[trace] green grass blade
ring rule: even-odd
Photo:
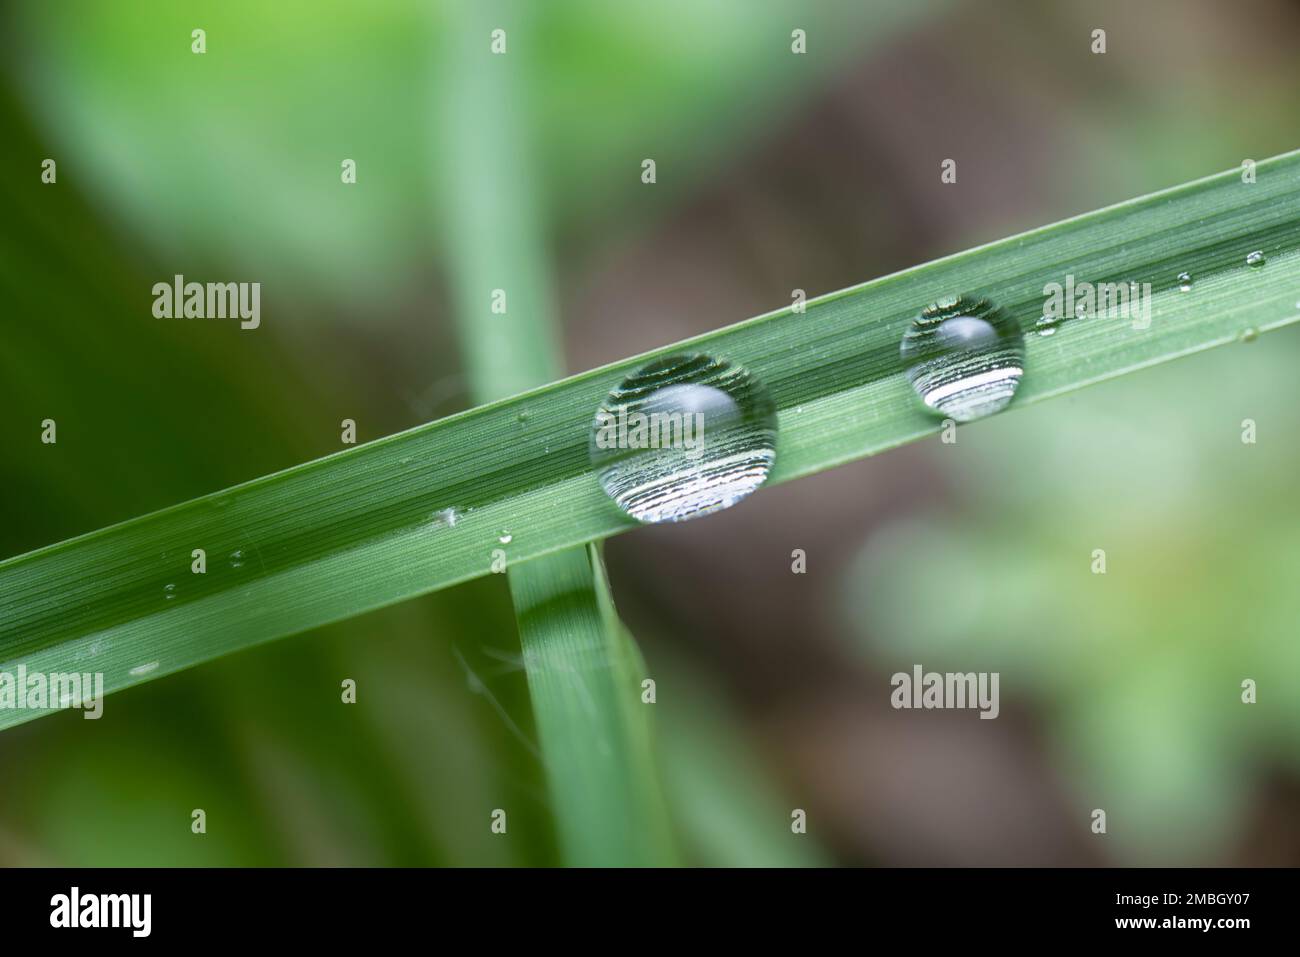
[[[644,674],[632,641],[609,613],[608,591],[595,546],[571,549],[512,569],[510,574],[526,670],[565,861],[577,866],[658,865],[673,863],[671,835],[653,761],[649,725],[649,706],[640,703],[640,682]]]
[[[111,691],[243,648],[488,573],[501,530],[510,530],[512,564],[608,536],[633,526],[605,497],[588,468],[586,446],[593,409],[609,388],[648,358],[642,355],[193,501],[0,563],[0,668],[101,671]],[[1300,320],[1300,155],[1293,153],[1258,163],[1256,184],[1244,184],[1235,170],[1017,236],[812,300],[802,315],[787,308],[655,352],[705,351],[743,363],[768,384],[781,413],[775,480],[784,482],[936,432],[940,424],[916,405],[898,364],[898,342],[915,312],[937,298],[961,292],[989,296],[1030,330],[1041,313],[1044,286],[1071,273],[1081,280],[1151,282],[1154,294],[1152,323],[1145,329],[1103,319],[1075,321],[1050,338],[1027,336],[1027,373],[1012,408],[1236,339],[1247,329],[1262,332]],[[190,553],[207,549],[208,574],[190,575]],[[1192,292],[1180,293],[1176,276],[1186,270],[1196,279]],[[1264,267],[1247,267],[1246,254],[1259,248],[1268,256]],[[33,715],[5,709],[0,727]]]
[[[508,577],[563,861],[580,866],[671,864],[673,843],[657,778],[646,713],[639,703],[636,647],[617,618],[596,547],[578,545],[509,568]],[[441,89],[448,91],[444,149],[451,175],[444,188],[462,349],[472,393],[486,401],[546,382],[562,374],[540,218],[532,203],[530,140],[516,117],[528,114],[519,102],[528,85],[520,80],[530,64],[526,52],[507,57],[484,57],[477,41],[493,27],[489,5],[481,4],[458,12],[463,21],[451,34]],[[499,288],[506,311],[493,313],[487,292]],[[513,21],[516,44],[526,36],[527,19]]]

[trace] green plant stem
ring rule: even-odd
[[[646,713],[636,710],[638,682],[628,665],[638,658],[631,639],[617,621],[595,546],[578,545],[508,568],[509,583],[563,858],[568,865],[593,866],[662,864],[672,861],[672,842],[655,769]],[[545,247],[529,181],[532,167],[520,76],[527,22],[513,21],[514,55],[492,56],[466,45],[464,37],[488,37],[491,25],[481,7],[463,13],[466,29],[454,30],[441,89],[450,92],[444,103],[449,180],[443,192],[449,212],[448,247],[454,250],[459,329],[472,390],[479,401],[491,401],[562,376]],[[496,313],[488,306],[492,298],[504,308]],[[508,551],[515,540],[497,543]]]

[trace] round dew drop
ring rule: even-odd
[[[760,381],[738,364],[705,355],[673,355],[646,364],[613,389],[597,409],[589,442],[589,456],[603,490],[624,513],[645,524],[684,521],[725,509],[747,497],[766,480],[775,459],[777,422],[776,405]]]
[[[1189,272],[1182,272],[1177,277],[1180,291],[1185,292],[1189,292],[1192,288],[1192,278]]]
[[[1247,265],[1254,267],[1259,267],[1265,264],[1266,260],[1265,254],[1259,249],[1248,254],[1246,258]]]
[[[909,381],[926,407],[939,415],[964,423],[1001,411],[1011,400],[1023,376],[1025,351],[1023,336],[1017,323],[987,300],[958,296],[931,305],[920,314],[902,340],[900,354]]]

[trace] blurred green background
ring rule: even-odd
[[[0,372],[5,505],[0,557],[10,556],[338,450],[341,419],[355,418],[362,442],[448,414],[470,404],[450,291],[467,281],[464,250],[511,238],[461,235],[455,211],[464,193],[515,201],[542,238],[568,369],[578,371],[785,305],[796,287],[813,296],[1024,229],[1300,146],[1300,5],[1282,0],[1073,3],[546,2],[536,3],[9,2],[0,12],[4,306]],[[706,864],[1300,864],[1300,525],[1294,520],[1300,331],[1294,328],[963,428],[955,446],[932,440],[760,494],[732,511],[687,526],[639,530],[608,545],[615,596],[657,679],[659,758],[686,860]],[[114,695],[100,723],[61,713],[0,734],[0,862],[7,865],[548,864],[558,859],[507,587],[494,576]],[[1001,718],[890,709],[888,675],[920,661],[928,670],[1001,672]],[[153,319],[151,286],[178,273],[194,279],[262,282],[262,328]],[[506,184],[475,177],[478,119],[498,107],[513,110],[515,175]],[[506,106],[453,67],[488,50],[490,28],[506,28],[513,86]],[[808,811],[809,834],[790,834],[790,809]],[[957,158],[958,184],[940,185],[940,161]],[[491,834],[489,813],[508,808],[509,834]],[[1239,703],[1244,677],[1259,681],[1259,704]],[[1107,810],[1109,834],[1091,835],[1089,811]],[[58,445],[38,441],[43,418],[58,420]],[[339,704],[339,682],[357,680],[358,704]],[[790,574],[791,549],[808,552],[808,574]],[[190,834],[190,809],[202,807],[209,833]],[[1107,550],[1108,574],[1090,574],[1094,548]],[[1242,419],[1257,420],[1258,444],[1240,442]],[[807,54],[790,53],[792,29],[807,31]],[[1090,53],[1092,29],[1107,30],[1107,53]],[[357,184],[340,184],[342,160],[356,160]],[[57,160],[57,184],[40,183],[44,158]],[[642,159],[656,159],[657,184],[641,183]],[[206,30],[207,53],[190,52],[194,28]]]

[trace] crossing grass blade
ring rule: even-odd
[[[593,410],[612,385],[653,356],[697,350],[740,362],[767,384],[780,411],[780,433],[772,481],[787,481],[926,436],[941,425],[917,406],[898,362],[898,342],[916,312],[938,298],[960,293],[989,297],[1030,331],[1041,314],[1045,286],[1071,275],[1082,281],[1151,283],[1152,322],[1142,329],[1125,320],[1075,320],[1050,337],[1027,336],[1025,379],[1010,409],[1300,320],[1300,153],[1259,162],[1253,184],[1233,170],[990,244],[811,300],[802,313],[789,307],[115,526],[0,562],[0,670],[100,671],[110,692],[235,651],[488,573],[502,528],[511,531],[511,564],[618,534],[634,524],[607,500],[587,465],[587,438]],[[208,555],[207,574],[190,574],[194,548]],[[36,715],[3,708],[0,728]],[[1247,266],[1247,254],[1262,250],[1266,265]],[[1192,291],[1179,291],[1181,272],[1192,274]]]
[[[641,699],[640,683],[645,670],[636,647],[615,615],[597,545],[572,548],[511,570],[511,583],[533,708],[553,799],[560,844],[566,864],[581,866],[653,866],[674,863],[674,845],[651,742],[650,709]]]
[[[672,863],[674,845],[658,780],[647,711],[638,699],[639,653],[615,613],[597,546],[580,544],[510,567],[508,577],[562,860],[575,866],[660,865]],[[497,398],[557,377],[561,370],[540,218],[528,182],[532,144],[508,107],[521,97],[520,56],[492,63],[460,42],[452,42],[445,58],[445,148],[450,174],[444,188],[455,278],[456,309],[464,362],[472,390],[481,399]],[[514,309],[498,315],[487,310],[482,294],[499,276],[509,276]],[[457,12],[463,21],[455,36],[486,35],[493,23],[488,7],[482,5]],[[513,533],[498,537],[499,556],[514,545]],[[516,38],[529,25],[517,23]]]

